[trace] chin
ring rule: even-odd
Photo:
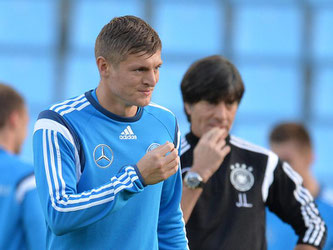
[[[21,147],[17,148],[15,148],[14,153],[15,155],[19,155],[21,152]]]
[[[151,100],[151,98],[148,98],[143,100],[139,100],[135,103],[138,103],[135,105],[143,107],[149,105],[149,104]]]

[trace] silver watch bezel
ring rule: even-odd
[[[185,176],[184,179],[184,183],[188,188],[192,189],[196,189],[200,187],[203,182],[202,182],[203,180],[201,176],[197,173],[192,171],[188,171]]]

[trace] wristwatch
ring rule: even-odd
[[[205,183],[204,183],[202,178],[198,173],[194,172],[188,171],[185,176],[184,178],[184,182],[185,186],[191,189],[203,188]]]

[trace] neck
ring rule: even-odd
[[[5,150],[9,152],[14,154],[15,152],[14,140],[14,136],[11,132],[4,129],[5,130],[1,130],[0,135],[0,147],[1,147]]]
[[[319,192],[319,187],[320,189],[318,182],[316,180],[309,171],[306,172],[301,174],[301,175],[303,179],[303,183],[304,187],[308,189],[312,196],[315,197],[317,196]]]
[[[136,114],[138,107],[133,105],[128,105],[121,99],[116,96],[115,96],[111,94],[110,96],[110,90],[101,82],[97,88],[96,91],[97,98],[101,106],[105,109],[114,114],[124,117],[132,117]]]

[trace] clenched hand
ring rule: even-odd
[[[150,185],[148,184],[153,184],[157,183],[166,179],[177,172],[179,163],[179,159],[178,152],[175,148],[173,143],[167,141],[166,143],[145,154],[139,161],[137,164],[137,166],[144,180],[145,184]]]
[[[230,151],[230,146],[226,145],[225,137],[226,138],[229,132],[225,129],[223,129],[216,127],[214,127],[203,135],[200,139],[197,145],[194,150],[192,171],[197,172],[203,178],[203,182],[207,182],[207,181],[217,170],[222,163],[225,157]]]

